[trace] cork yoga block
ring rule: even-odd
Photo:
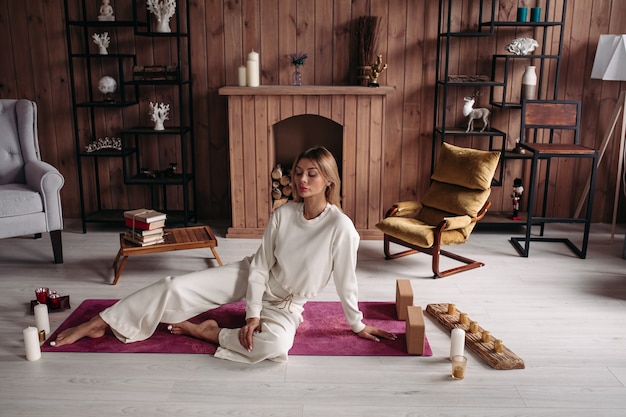
[[[411,355],[421,355],[424,353],[425,339],[425,323],[422,308],[419,306],[407,306],[406,334],[407,353]]]
[[[407,320],[407,307],[412,306],[413,304],[413,293],[410,281],[408,280],[402,280],[398,279],[396,282],[396,308],[397,316],[399,320]]]

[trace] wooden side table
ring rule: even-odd
[[[140,247],[123,239],[124,233],[120,233],[120,248],[113,263],[113,268],[115,275],[112,285],[116,285],[129,257],[137,255],[202,248],[210,248],[213,254],[214,258],[220,266],[223,264],[215,248],[218,246],[217,240],[212,230],[207,226],[199,226],[195,227],[189,227],[169,229],[165,229],[165,242],[158,244]]]

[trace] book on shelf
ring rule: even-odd
[[[152,209],[147,209],[143,208],[141,209],[129,210],[124,212],[124,217],[128,219],[133,219],[145,223],[151,223],[167,219],[166,218],[166,214]]]
[[[140,221],[136,219],[126,218],[125,221],[125,226],[132,229],[137,230],[137,229],[144,230],[153,230],[165,227],[165,220],[161,220],[149,223]]]

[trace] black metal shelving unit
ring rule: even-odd
[[[177,0],[175,13],[171,20],[172,32],[157,32],[155,18],[147,9],[146,0],[132,0],[120,6],[113,21],[98,21],[97,3],[90,0],[65,0],[65,12],[67,47],[70,63],[70,80],[81,215],[83,232],[87,231],[87,223],[122,223],[123,211],[136,207],[111,207],[103,202],[102,191],[101,164],[112,158],[121,159],[124,186],[150,187],[152,207],[168,213],[168,223],[186,224],[197,220],[197,212],[194,156],[195,152],[194,136],[190,36],[190,15],[189,0]],[[155,101],[160,88],[174,89],[173,96],[179,123],[176,127],[167,124],[165,131],[158,131],[140,124],[145,115],[132,117],[124,112],[142,102]],[[152,43],[169,42],[175,62],[167,62],[162,66],[176,66],[175,76],[167,79],[137,79],[134,69],[145,64],[138,61],[137,48],[145,46],[142,39]],[[166,176],[142,176],[143,154],[158,145],[158,141],[164,137],[177,139],[176,172]],[[101,126],[102,114],[108,111],[122,112],[114,132],[121,140],[121,150],[105,149],[89,152],[85,150],[86,145],[96,139],[108,136]],[[111,42],[111,52],[105,55],[93,53],[92,34],[98,31],[111,31],[124,40],[122,45],[114,45],[115,39]],[[118,89],[114,100],[108,100],[94,89],[95,82],[105,69],[117,78]],[[182,190],[177,202],[178,210],[169,210],[167,187],[180,186]],[[84,174],[93,176],[93,189],[86,190]]]
[[[457,122],[459,117],[450,116],[449,111],[451,97],[457,98],[478,91],[488,90],[490,110],[507,111],[519,110],[522,106],[521,100],[515,100],[511,97],[512,69],[517,62],[537,66],[537,90],[539,100],[553,100],[557,98],[567,0],[563,0],[562,10],[555,14],[550,0],[545,0],[536,4],[542,8],[543,18],[538,22],[498,21],[498,0],[480,0],[471,7],[479,7],[476,22],[466,22],[462,28],[454,14],[458,13],[463,2],[459,0],[439,0],[439,8],[435,92],[434,96],[433,147],[431,163],[431,169],[434,173],[436,157],[441,143],[461,138],[469,138],[483,149],[502,151],[501,163],[493,181],[493,186],[502,186],[507,165],[510,161],[528,159],[526,155],[507,150],[507,131],[491,126],[482,133],[478,129],[468,132]],[[458,50],[459,44],[463,39],[474,38],[480,42],[501,33],[511,33],[511,41],[516,37],[514,31],[519,28],[532,30],[534,38],[538,41],[539,47],[530,55],[494,54],[489,57],[491,62],[482,63],[481,67],[490,67],[490,74],[451,74],[451,50]],[[551,84],[548,88],[545,74],[548,61],[555,63],[555,76],[550,80]],[[557,54],[548,54],[547,51],[558,41]],[[559,17],[554,20],[545,19],[554,15]],[[487,223],[489,219],[485,219],[480,223]],[[482,127],[479,120],[477,126]]]

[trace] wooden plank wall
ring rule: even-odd
[[[227,99],[218,95],[217,90],[224,85],[236,85],[238,67],[252,48],[261,53],[262,85],[289,84],[292,71],[287,58],[288,53],[299,51],[308,52],[309,58],[303,70],[305,84],[330,85],[349,85],[356,60],[355,51],[354,22],[360,15],[382,16],[378,50],[389,64],[379,81],[397,88],[387,104],[384,164],[386,168],[382,199],[387,206],[398,199],[414,199],[425,191],[429,183],[433,117],[433,92],[437,30],[438,1],[404,0],[190,0],[193,61],[194,117],[197,142],[195,155],[198,168],[198,199],[201,218],[230,218],[230,193],[228,179]],[[72,130],[69,76],[62,0],[40,1],[1,1],[0,9],[0,98],[30,98],[39,104],[40,143],[44,159],[58,167],[64,175],[63,204],[65,217],[79,217],[77,167]],[[619,0],[569,0],[559,98],[583,100],[582,143],[599,148],[604,130],[623,84],[589,79],[599,34],[626,32],[626,2]],[[599,170],[594,208],[594,221],[610,222],[612,216],[618,141],[614,139]],[[456,67],[470,66],[480,73],[490,66],[490,54],[501,52],[512,36],[499,36],[479,45],[473,39],[454,51]],[[587,179],[574,164],[559,172],[556,211],[573,211],[578,200],[577,193]],[[140,204],[147,196],[136,189],[129,191],[120,182],[119,168],[114,165],[100,173],[110,179],[103,201],[107,204]],[[513,166],[505,174],[505,185],[493,192],[494,210],[510,210],[512,180],[521,168]],[[476,16],[478,0],[458,0],[453,21],[461,23]],[[497,7],[500,18],[512,19],[519,1],[500,0]],[[498,127],[512,133],[519,126],[517,113],[497,117]],[[158,50],[145,59],[167,60],[169,50]],[[553,0],[552,4],[558,10],[564,0]],[[72,7],[77,7],[79,0],[72,0]],[[626,218],[624,214],[618,218],[622,223]],[[98,5],[100,0],[87,0]]]

